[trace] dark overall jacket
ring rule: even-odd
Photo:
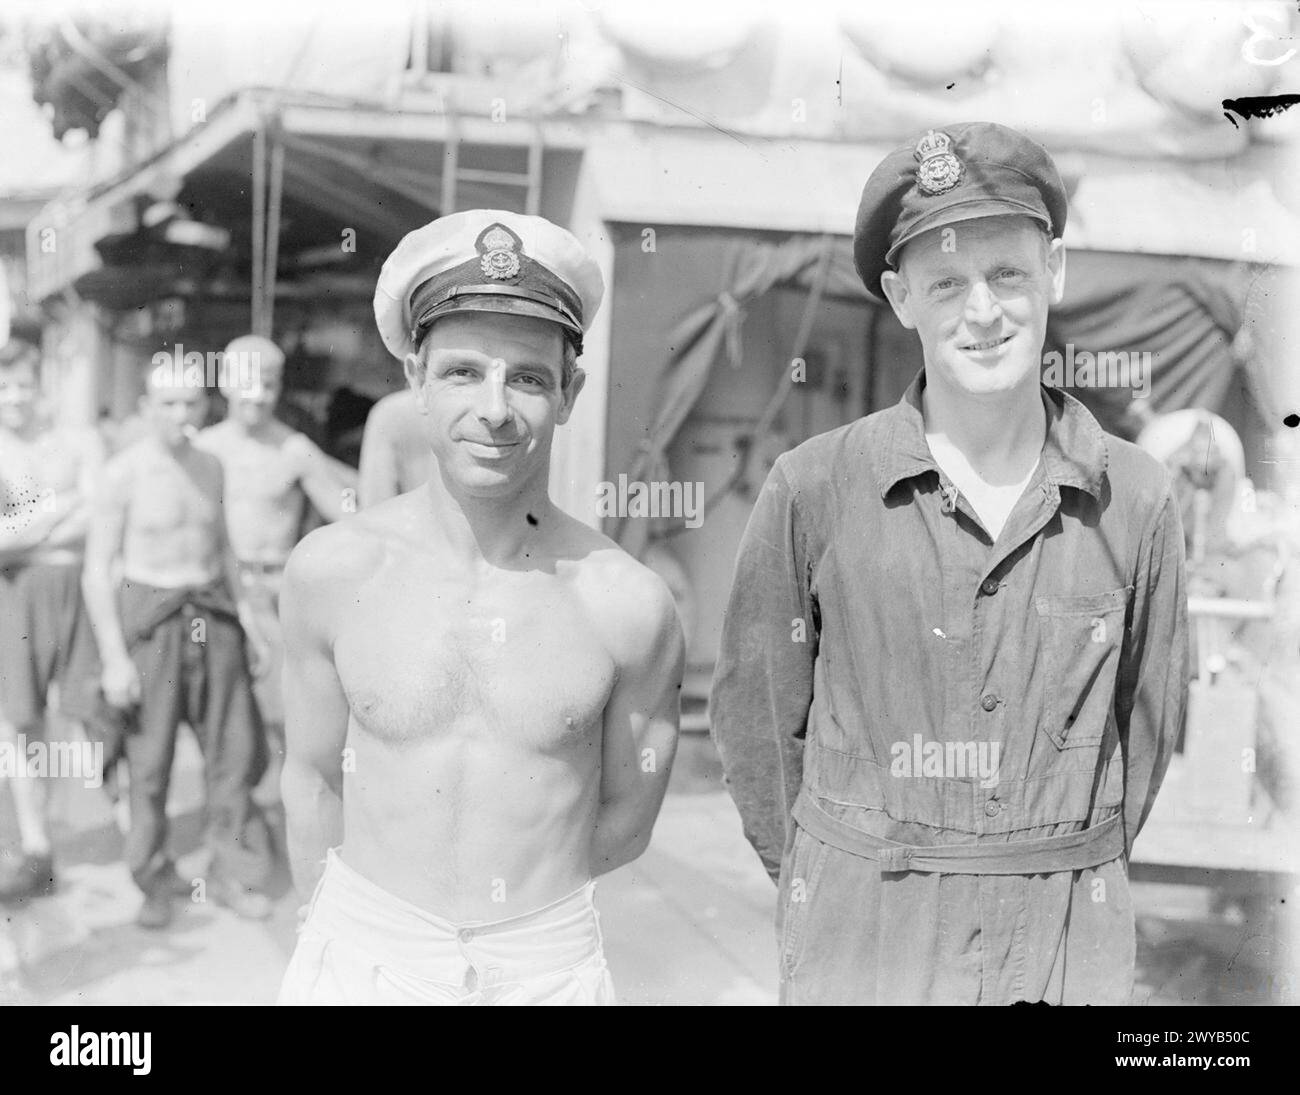
[[[1063,392],[1042,388],[1049,429],[1039,465],[996,541],[936,464],[926,443],[921,410],[922,374],[895,406],[813,439],[778,459],[759,497],[740,548],[711,699],[712,730],[748,838],[779,885],[778,926],[783,1001],[888,1003],[1127,1002],[1132,989],[1135,939],[1126,857],[1159,789],[1180,728],[1188,680],[1182,530],[1168,475],[1153,458],[1103,431],[1081,404]]]

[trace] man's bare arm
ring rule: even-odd
[[[48,543],[52,533],[80,501],[75,492],[58,492],[48,499],[44,498],[19,506],[7,506],[0,510],[0,554],[18,555]]]
[[[115,567],[121,552],[129,502],[128,479],[130,475],[129,452],[112,459],[104,470],[94,494],[94,502],[90,515],[82,585],[86,608],[97,643],[102,664],[105,697],[116,706],[126,706],[138,697],[139,685],[124,637],[116,600]]]
[[[55,547],[83,539],[86,525],[86,503],[90,496],[94,478],[102,469],[103,455],[101,450],[88,451],[79,455],[81,472],[77,486],[69,491],[40,490],[38,497],[21,502],[14,502],[12,489],[0,478],[0,555],[20,555],[39,547]]]
[[[399,494],[399,475],[396,445],[396,425],[393,412],[394,404],[385,399],[378,402],[371,410],[364,427],[360,454],[358,480],[359,499],[361,507],[369,507]]]
[[[90,503],[98,476],[102,470],[105,458],[105,449],[99,434],[93,430],[84,430],[76,439],[78,450],[78,481],[75,490],[67,492],[66,509],[50,531],[45,542],[50,547],[73,546],[83,543],[89,527]]]
[[[330,540],[331,529],[322,528],[308,535],[293,551],[286,568],[280,603],[285,649],[283,684],[285,711],[286,755],[281,780],[281,792],[286,813],[289,857],[295,883],[303,902],[308,901],[322,870],[327,850],[342,842],[342,757],[346,738],[349,707],[333,663],[329,586],[335,575],[338,550]]]
[[[629,619],[620,635],[620,677],[606,706],[603,732],[600,800],[593,834],[591,874],[603,874],[637,858],[646,848],[664,796],[676,748],[679,725],[680,694],[684,662],[684,637],[671,595],[659,577],[648,573],[639,576],[641,589],[626,591],[638,617]]]
[[[261,633],[256,616],[245,595],[238,562],[229,532],[228,510],[225,497],[226,483],[223,467],[218,457],[208,450],[195,448],[211,461],[209,472],[215,476],[216,490],[220,508],[219,519],[215,522],[216,549],[221,578],[236,608],[239,622],[247,640],[252,663],[249,667],[255,676],[259,674],[267,656],[269,639]]]
[[[334,522],[356,509],[357,472],[339,461],[333,460],[303,435],[295,440],[300,446],[299,465],[299,480],[304,491],[314,507],[326,521]],[[350,509],[345,506],[347,496],[348,491],[354,503]]]

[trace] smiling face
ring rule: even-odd
[[[1041,358],[1049,306],[1060,301],[1064,286],[1065,254],[1061,240],[1048,241],[1042,227],[1028,217],[994,215],[928,230],[903,246],[898,272],[888,271],[882,276],[882,287],[902,325],[917,331],[923,346],[927,383],[971,396],[997,395],[1039,383]]]
[[[247,427],[252,428],[271,420],[283,386],[283,367],[277,363],[260,363],[254,360],[247,376],[241,375],[234,377],[235,382],[220,388],[229,405],[229,414]]]
[[[426,434],[445,480],[471,496],[487,497],[507,495],[540,475],[546,480],[553,430],[567,420],[585,378],[579,369],[564,383],[566,349],[561,327],[543,319],[506,314],[464,311],[437,320],[425,336],[417,354],[408,355],[404,366],[421,412],[427,417]]]

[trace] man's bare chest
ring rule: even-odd
[[[128,528],[138,535],[161,534],[187,528],[214,534],[221,515],[221,506],[215,482],[200,474],[194,474],[175,464],[161,462],[155,465],[144,463],[138,468],[131,485],[128,509]]]
[[[299,490],[297,470],[293,459],[280,445],[264,443],[250,439],[239,443],[228,442],[211,450],[221,462],[226,483],[227,493],[233,501],[262,508],[268,505],[284,505]]]
[[[357,726],[370,735],[395,745],[414,743],[454,733],[485,735],[544,752],[561,750],[587,738],[602,714],[617,677],[617,669],[587,610],[570,588],[558,580],[530,582],[511,579],[496,588],[479,588],[471,592],[447,582],[414,580],[362,591],[348,611],[334,647],[335,665]]]

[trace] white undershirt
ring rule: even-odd
[[[998,486],[989,485],[969,471],[963,478],[967,481],[961,482],[950,474],[949,477],[968,502],[993,540],[997,540],[1008,518],[1034,476],[1042,457],[1036,460],[1022,480],[1014,484]]]

